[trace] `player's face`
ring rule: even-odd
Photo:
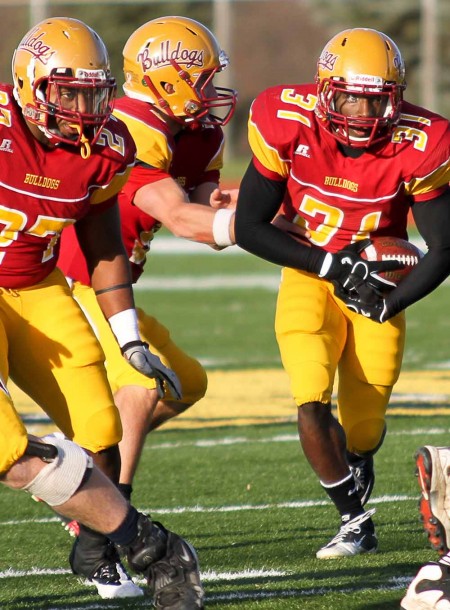
[[[56,103],[62,110],[70,112],[78,112],[83,113],[87,112],[88,104],[86,97],[87,92],[81,89],[61,87],[58,91],[55,88],[50,96],[50,102]],[[76,139],[78,136],[78,131],[70,121],[65,118],[60,118],[56,117],[56,126],[63,136]]]
[[[64,137],[76,140],[79,135],[79,127],[74,125],[78,122],[77,117],[81,116],[92,115],[100,111],[107,102],[107,95],[104,89],[83,87],[78,88],[73,86],[67,87],[61,85],[50,89],[49,102],[55,104],[59,111],[63,116],[56,115],[54,119],[57,128]],[[64,113],[68,114],[64,118]],[[73,120],[70,119],[73,115]]]
[[[347,117],[362,118],[374,118],[384,116],[387,102],[387,97],[382,95],[358,95],[354,93],[337,92],[335,102],[335,108],[337,112]],[[370,133],[371,130],[362,128],[361,129],[349,128],[349,137],[363,138]]]

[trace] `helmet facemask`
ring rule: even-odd
[[[208,125],[218,124],[223,126],[229,122],[235,112],[236,96],[235,90],[214,85],[213,80],[216,74],[222,68],[217,68],[199,73],[195,80],[191,80],[191,75],[173,59],[169,61],[176,73],[175,84],[161,81],[160,85],[164,90],[164,98],[159,94],[157,88],[148,75],[144,75],[144,80],[157,101],[157,106],[171,118],[180,123],[194,126],[199,124]],[[175,114],[172,110],[170,100],[172,94],[184,98],[184,115],[180,116]],[[214,114],[219,108],[219,112]]]
[[[53,70],[48,77],[44,77],[36,81],[33,86],[33,104],[28,104],[23,110],[24,116],[28,121],[41,127],[49,139],[78,146],[86,140],[92,145],[96,142],[101,130],[111,115],[116,88],[115,80],[107,76],[103,70],[87,71],[79,69],[74,77],[71,69],[62,69],[58,68]],[[59,121],[64,121],[75,131],[71,134],[63,134],[58,125]]]
[[[315,111],[320,120],[320,125],[341,143],[356,148],[366,148],[388,139],[400,117],[403,92],[406,87],[404,63],[400,51],[392,40],[382,32],[367,28],[355,28],[340,32],[331,39],[324,48],[318,60],[316,78],[318,99]],[[341,95],[349,96],[346,101]],[[347,100],[347,107],[343,107]],[[351,133],[352,130],[360,133]],[[368,107],[362,107],[363,103]]]
[[[356,148],[367,148],[389,137],[400,116],[400,109],[404,86],[393,83],[359,84],[346,82],[340,79],[328,78],[320,81],[318,85],[318,113],[321,119],[328,122],[330,130],[336,139],[345,145]],[[347,116],[338,112],[336,108],[336,99],[339,93],[372,99],[380,98],[381,100],[379,116]],[[359,137],[349,134],[352,129],[366,131],[366,135]]]

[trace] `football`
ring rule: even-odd
[[[419,248],[409,241],[397,237],[383,236],[375,236],[370,238],[372,243],[361,252],[361,256],[367,260],[372,261],[376,261],[397,260],[405,266],[401,269],[381,272],[380,276],[398,285],[412,270],[416,266],[420,259],[424,254]]]

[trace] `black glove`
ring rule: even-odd
[[[161,362],[160,358],[151,352],[148,347],[148,344],[141,341],[133,341],[124,345],[121,349],[123,355],[136,370],[148,377],[156,379],[160,392],[160,396],[164,394],[163,387],[164,382],[167,383],[169,389],[176,399],[181,399],[182,395],[181,384],[175,372],[167,367]]]
[[[347,308],[372,320],[379,323],[383,323],[391,317],[385,300],[379,290],[363,282],[359,284],[357,289],[346,290],[338,281],[333,281],[335,295],[344,302]],[[351,278],[351,283],[355,280]]]
[[[360,253],[371,244],[371,239],[363,239],[348,245],[334,254],[328,253],[325,258],[319,276],[337,283],[345,289],[349,291],[357,287],[363,282],[367,283],[378,290],[394,289],[396,285],[392,282],[383,278],[378,274],[384,271],[389,271],[403,268],[404,264],[397,260],[379,261],[369,261],[361,257]]]

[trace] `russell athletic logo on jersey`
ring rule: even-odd
[[[34,34],[39,30],[36,28],[31,31],[28,37],[20,44],[19,48],[27,51],[32,54],[35,58],[45,65],[48,63],[55,53],[55,51],[51,49],[51,47],[45,44],[42,39],[44,35],[43,31],[38,37]]]
[[[178,41],[174,47],[171,47],[171,42],[169,40],[161,42],[159,49],[149,51],[146,47],[137,55],[137,60],[141,65],[144,72],[151,69],[171,64],[174,59],[179,65],[185,65],[187,69],[195,66],[202,67],[204,64],[204,51],[196,49],[188,49],[182,48],[182,41]]]
[[[310,158],[310,149],[308,145],[303,144],[299,144],[295,150],[295,154],[298,155],[308,158]]]
[[[8,139],[3,139],[0,145],[0,152],[6,152],[13,153],[12,144],[12,140]]]

